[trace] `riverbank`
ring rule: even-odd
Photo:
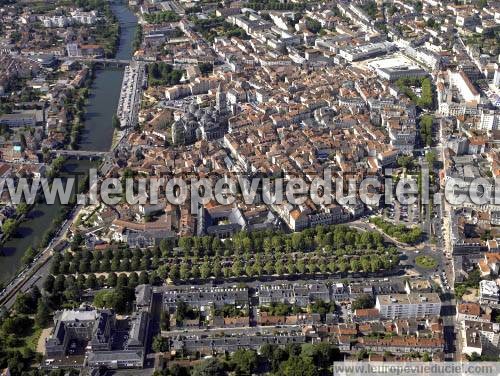
[[[95,71],[95,78],[89,88],[89,93],[84,106],[83,128],[79,128],[77,147],[82,150],[109,151],[112,145],[114,131],[111,120],[116,111],[122,82],[123,69],[104,69]],[[22,259],[28,248],[48,244],[51,236],[64,220],[73,207],[69,205],[66,207],[58,203],[51,205],[40,202],[35,204],[33,208],[26,216],[26,220],[21,222],[18,228],[16,236],[6,241],[1,250],[4,255],[0,259],[0,282],[6,283],[16,275],[22,265]],[[111,3],[110,7],[119,23],[120,37],[115,57],[119,59],[130,59],[132,55],[132,43],[136,28],[137,19],[124,3]],[[61,166],[61,176],[65,177],[72,176],[80,177],[88,172],[91,167],[95,168],[96,164],[85,160],[68,160]]]

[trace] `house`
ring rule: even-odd
[[[226,317],[216,316],[212,318],[210,326],[218,328],[229,328],[246,327],[250,326],[250,321],[249,316],[237,317]]]
[[[358,321],[356,322],[365,321],[375,321],[380,319],[380,315],[378,309],[374,308],[371,308],[367,309],[356,309],[354,313],[353,320]]]
[[[319,283],[302,284],[298,283],[290,284],[270,284],[262,285],[257,288],[258,291],[259,305],[264,306],[269,305],[272,303],[284,303],[293,304],[304,307],[316,301],[330,302],[330,291],[328,286],[324,283],[318,282]]]
[[[456,316],[457,322],[469,321],[486,322],[491,322],[491,308],[487,306],[484,311],[479,303],[473,303],[465,302],[457,305],[457,314]]]
[[[163,303],[167,311],[174,311],[180,301],[184,302],[190,306],[199,308],[213,306],[219,308],[225,305],[235,305],[237,304],[248,305],[248,288],[238,287],[194,287],[192,288],[168,288],[163,295]]]
[[[445,343],[443,337],[424,338],[420,338],[417,336],[394,336],[396,337],[380,338],[362,337],[358,339],[357,348],[364,349],[370,351],[383,353],[384,352],[391,352],[396,354],[416,352],[427,352],[431,354],[439,351],[443,351]]]
[[[407,294],[419,292],[428,293],[432,292],[432,287],[430,281],[425,279],[410,279],[405,282],[405,290]]]
[[[179,352],[191,354],[199,353],[203,355],[212,355],[217,354],[232,353],[239,349],[253,349],[258,350],[265,344],[273,344],[279,346],[284,346],[294,344],[302,345],[306,340],[305,334],[299,333],[288,333],[252,335],[239,335],[220,337],[216,337],[180,336],[170,339],[170,347],[173,354]]]
[[[479,260],[478,264],[480,272],[482,277],[485,277],[493,275],[498,275],[499,271],[500,261],[500,253],[486,252],[483,258]],[[497,247],[497,239],[489,240],[487,242],[488,247]]]
[[[43,111],[39,110],[25,110],[21,111],[15,111],[11,113],[0,115],[0,125],[12,127],[35,127],[43,122]]]

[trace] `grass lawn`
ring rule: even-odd
[[[42,333],[42,329],[37,327],[36,327],[34,331],[30,336],[25,338],[25,342],[27,347],[36,352],[39,338]]]
[[[21,336],[17,338],[20,340],[19,346],[15,347],[11,347],[11,350],[20,350],[20,351],[24,348],[28,348],[34,352],[36,352],[38,343],[38,341],[42,332],[42,328],[35,327],[33,326],[30,330],[30,332],[25,336]]]
[[[436,267],[437,266],[437,262],[434,258],[429,256],[421,255],[422,256],[417,256],[415,260],[417,266],[427,269],[432,269]]]

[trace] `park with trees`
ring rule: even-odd
[[[433,109],[434,105],[434,92],[431,79],[429,77],[419,78],[408,78],[401,78],[396,81],[396,85],[401,92],[411,99],[413,103],[423,109]],[[415,93],[415,89],[417,89],[418,87],[421,91],[420,96]]]
[[[168,279],[182,282],[190,279],[205,280],[212,278],[257,278],[263,276],[284,276],[288,275],[321,274],[375,273],[389,271],[397,267],[399,263],[399,254],[395,247],[384,244],[382,236],[376,232],[363,232],[342,225],[322,226],[290,234],[269,231],[236,233],[231,239],[222,240],[216,237],[207,236],[183,237],[176,242],[172,240],[163,240],[158,246],[151,249],[130,249],[122,244],[103,251],[75,250],[55,255],[51,268],[52,275],[73,275],[78,274],[84,278],[93,273],[125,273],[125,274],[146,272],[161,280]]]
[[[199,18],[193,15],[190,18],[194,25],[194,30],[202,34],[205,39],[210,42],[214,41],[215,37],[219,36],[220,37],[224,36],[228,38],[234,37],[238,37],[244,39],[249,39],[249,37],[243,29],[226,21],[224,17],[220,17],[212,16],[208,18]]]
[[[395,239],[400,242],[410,244],[416,244],[422,241],[422,231],[420,227],[416,226],[410,228],[402,224],[393,224],[379,217],[371,217],[369,221],[380,229],[389,236]]]
[[[148,86],[171,86],[175,85],[179,83],[183,75],[184,71],[180,70],[174,69],[172,65],[162,62],[155,62],[147,66],[148,74]]]
[[[12,375],[30,375],[30,365],[41,360],[41,354],[36,353],[37,343],[43,329],[47,327],[51,322],[52,309],[50,303],[42,293],[38,287],[35,286],[26,292],[18,294],[11,312],[3,316],[0,321],[0,369],[8,367]]]

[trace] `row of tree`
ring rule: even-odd
[[[134,256],[131,261],[126,258],[120,260],[116,257],[111,260],[105,259],[101,261],[97,260],[82,259],[78,262],[73,262],[54,260],[51,271],[54,275],[83,273],[136,271],[155,270],[161,279],[169,278],[173,280],[202,279],[213,277],[217,278],[244,277],[252,277],[268,275],[291,275],[308,273],[313,274],[319,273],[326,274],[332,273],[361,272],[373,273],[382,270],[390,270],[399,264],[398,250],[385,248],[381,254],[372,251],[360,256],[356,255],[332,256],[313,253],[290,255],[279,254],[271,255],[258,254],[251,258],[239,257],[227,258],[223,259],[219,257],[199,259],[172,259],[164,260],[154,256],[152,261],[144,257],[140,259]]]
[[[270,231],[252,232],[239,232],[230,239],[221,240],[216,237],[182,237],[177,242],[173,239],[163,239],[158,247],[143,250],[126,248],[108,249],[102,252],[85,250],[79,251],[79,242],[72,242],[73,251],[55,255],[50,272],[55,275],[62,274],[156,270],[162,278],[183,279],[194,278],[225,277],[254,276],[273,274],[300,274],[304,273],[360,271],[373,272],[382,269],[389,269],[397,265],[397,249],[385,246],[379,233],[375,232],[362,232],[343,226],[316,227],[292,234],[274,233]]]
[[[221,241],[218,237],[205,236],[183,237],[178,240],[178,245],[183,251],[185,256],[198,256],[218,254],[222,252],[226,255],[246,253],[258,253],[311,251],[321,248],[329,247],[333,250],[344,249],[376,249],[385,246],[381,235],[376,232],[361,232],[343,225],[333,225],[329,226],[318,226],[289,234],[272,231],[241,232],[234,234],[232,238]],[[159,246],[163,253],[171,255],[174,250],[175,243],[166,241]]]
[[[43,297],[38,287],[36,285],[31,288],[29,292],[23,293],[19,293],[16,298],[13,308],[18,314],[34,315],[35,325],[41,328],[43,328],[50,323],[51,310],[48,303],[47,299]]]
[[[422,143],[426,145],[427,146],[432,146],[433,137],[432,136],[433,116],[431,115],[427,115],[427,114],[422,116],[419,123],[420,127],[420,137],[422,141]]]
[[[134,288],[141,284],[147,284],[160,285],[161,280],[155,272],[148,273],[143,271],[139,273],[133,272],[128,274],[122,273],[118,274],[113,272],[106,275],[97,276],[92,273],[86,276],[80,273],[77,277],[60,275],[55,277],[51,275],[47,276],[44,285],[44,289],[50,294],[54,294],[65,293],[70,290],[66,295],[67,300],[79,301],[74,298],[86,290],[99,290],[105,288],[112,288],[124,286]],[[73,294],[73,290],[76,290],[76,294]]]
[[[55,275],[60,274],[90,273],[117,271],[133,271],[154,269],[158,267],[160,263],[161,252],[159,248],[142,250],[140,249],[131,250],[127,248],[123,249],[119,248],[115,250],[109,249],[102,252],[98,251],[92,252],[88,250],[60,253],[54,254],[50,272]]]
[[[377,255],[365,256],[362,258],[338,259],[330,257],[310,257],[310,255],[299,259],[286,258],[280,259],[267,259],[263,258],[248,262],[244,262],[241,260],[236,260],[231,264],[223,265],[209,261],[205,261],[200,265],[194,265],[184,261],[180,264],[162,265],[158,270],[159,277],[167,277],[173,280],[185,280],[191,278],[200,278],[205,279],[211,277],[219,278],[222,277],[226,278],[251,277],[255,277],[269,275],[294,275],[307,273],[312,274],[320,273],[325,274],[355,272],[375,272],[381,270],[388,270],[396,266],[399,262],[399,257],[395,254],[378,256]]]

